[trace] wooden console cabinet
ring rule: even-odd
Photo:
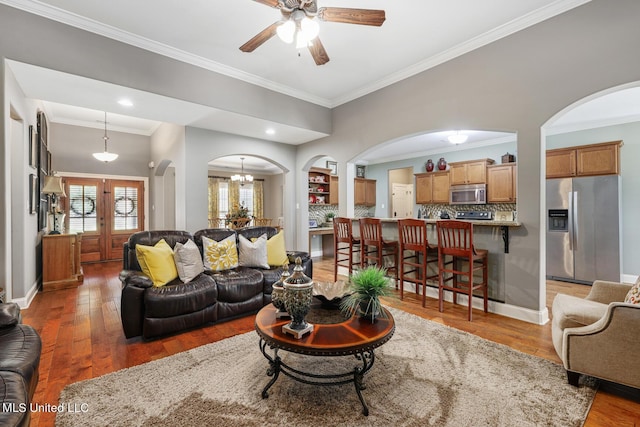
[[[43,278],[43,291],[49,291],[79,286],[83,280],[83,274],[80,261],[81,245],[81,234],[59,234],[57,235],[47,235],[43,236],[42,246]]]

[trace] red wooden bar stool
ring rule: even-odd
[[[462,293],[468,295],[468,320],[472,321],[472,308],[473,292],[480,289],[483,293],[484,307],[484,312],[488,312],[488,250],[476,249],[473,244],[473,225],[469,222],[454,220],[440,220],[436,222],[438,238],[438,265],[439,287],[439,311],[442,312],[444,307],[444,289],[453,292],[453,304],[457,303],[457,294]],[[474,284],[474,272],[479,270],[482,272],[482,281]],[[445,264],[445,256],[453,256],[453,264]],[[459,276],[466,277],[466,282],[459,281]],[[451,285],[445,285],[451,280]],[[463,270],[465,263],[468,267]]]
[[[417,219],[411,219],[398,219],[399,252],[399,268],[400,298],[403,299],[404,287],[404,282],[410,282],[415,284],[416,290],[416,294],[420,295],[420,286],[422,286],[422,306],[425,307],[426,303],[426,294],[427,280],[438,280],[438,250],[436,245],[430,245],[427,238],[427,225],[425,221]],[[433,274],[429,275],[428,268],[429,264],[433,264]]]
[[[337,281],[338,270],[338,266],[348,267],[349,275],[352,276],[353,266],[360,266],[360,259],[355,259],[354,254],[359,254],[361,251],[361,243],[360,239],[353,236],[352,229],[352,219],[341,217],[337,217],[333,219],[334,237],[334,281]]]
[[[369,265],[376,265],[387,270],[388,273],[393,270],[395,281],[396,290],[398,286],[398,241],[390,241],[383,239],[381,221],[379,218],[360,218],[359,221],[361,245],[361,262],[360,267],[363,268]],[[391,257],[391,265],[385,265],[384,261],[384,257]]]

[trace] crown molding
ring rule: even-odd
[[[332,104],[330,100],[280,84],[226,65],[149,39],[52,6],[33,0],[0,0],[0,4],[4,4],[48,19],[99,35],[155,53],[230,77],[308,102],[329,108]]]
[[[419,62],[403,70],[389,75],[373,83],[332,99],[326,99],[243,71],[169,46],[116,28],[34,0],[0,0],[0,3],[68,25],[84,30],[202,68],[308,102],[329,108],[333,108],[366,95],[434,67],[483,46],[591,1],[592,0],[560,0],[507,23],[446,51]]]
[[[459,45],[419,62],[400,71],[389,75],[371,84],[332,100],[331,108],[335,107],[356,99],[427,70],[486,45],[567,11],[587,3],[592,0],[559,0],[554,3],[541,8],[498,27]]]

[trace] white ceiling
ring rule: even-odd
[[[79,0],[0,0],[0,2],[130,44],[327,107],[333,107],[405,78],[589,1],[585,0],[459,0],[446,2],[438,0],[318,0],[319,6],[382,9],[386,10],[386,22],[380,27],[320,22],[320,38],[332,61],[317,67],[306,50],[300,52],[274,37],[251,53],[242,53],[238,47],[281,17],[279,11],[252,0],[220,0],[192,1],[187,8],[184,3],[168,0],[90,2]],[[291,144],[299,144],[326,136],[321,133],[297,128],[53,71],[30,65],[8,61],[27,97],[43,100],[51,122],[103,127],[104,111],[108,111],[109,129],[150,135],[161,121],[215,130]],[[585,122],[607,122],[640,118],[640,90],[630,90],[614,98],[603,97],[572,111],[554,125],[550,132],[585,126]],[[449,148],[445,132],[418,136],[392,142],[362,155],[362,162],[374,163],[382,158],[413,156],[428,144],[429,150]],[[469,141],[490,144],[512,139],[513,135],[478,132],[472,134]],[[135,102],[133,107],[121,107],[115,101],[125,97]],[[276,131],[272,136],[264,133],[269,127]]]

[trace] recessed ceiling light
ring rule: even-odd
[[[267,132],[265,133],[269,135],[273,135],[275,134],[275,130],[271,128],[268,129],[264,132]]]
[[[121,99],[118,101],[118,105],[119,104],[126,107],[131,107],[133,106],[133,102],[131,100],[127,99]]]

